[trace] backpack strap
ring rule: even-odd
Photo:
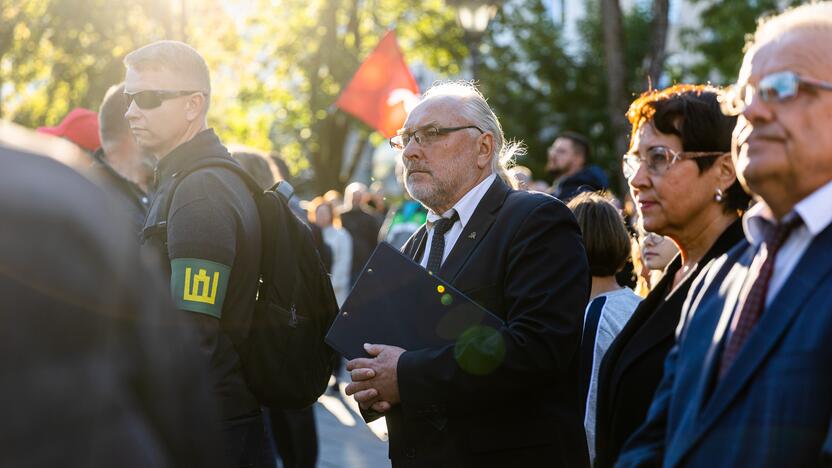
[[[228,169],[238,175],[243,181],[253,196],[261,219],[262,241],[261,259],[275,259],[276,242],[269,242],[269,236],[265,234],[270,230],[262,224],[267,222],[265,214],[261,209],[261,197],[276,197],[280,199],[279,203],[284,207],[287,216],[294,216],[288,204],[294,193],[293,187],[287,181],[280,181],[267,190],[263,189],[245,169],[232,159],[225,157],[211,157],[203,159],[186,169],[173,174],[173,180],[161,214],[163,221],[146,230],[142,234],[144,238],[159,236],[167,245],[167,224],[170,211],[175,192],[178,187],[187,176],[201,169],[216,167]],[[262,282],[266,286],[261,293],[267,296],[274,277],[274,262],[270,261],[261,262],[261,269],[260,273]],[[290,239],[291,245],[298,245],[300,233],[288,222],[281,223],[270,228],[272,229],[282,229],[288,232]],[[293,317],[296,322],[295,310],[299,291],[299,281],[294,281],[291,290],[289,309]],[[296,265],[296,271],[293,279],[300,277],[300,263],[292,259],[290,264]],[[279,254],[284,257],[292,257],[297,253],[290,250]]]

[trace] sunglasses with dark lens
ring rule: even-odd
[[[669,148],[661,146],[651,147],[644,155],[628,153],[623,156],[622,165],[622,170],[626,179],[630,180],[636,175],[642,164],[646,164],[646,168],[651,175],[658,176],[662,175],[674,164],[678,161],[684,159],[691,159],[720,156],[727,153],[721,152],[677,152]]]
[[[756,87],[750,84],[736,85],[728,87],[718,99],[723,113],[730,116],[738,115],[750,105],[756,95],[764,102],[785,102],[797,96],[801,86],[812,88],[832,91],[832,83],[807,77],[802,77],[791,71],[783,71],[770,74],[763,77]]]
[[[162,105],[163,101],[179,97],[198,93],[203,94],[203,91],[173,91],[151,90],[139,91],[141,92],[132,93],[124,92],[128,109],[134,101],[139,108],[145,110],[154,109]]]

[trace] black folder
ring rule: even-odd
[[[368,356],[363,347],[364,343],[393,345],[409,350],[437,347],[455,343],[463,334],[483,329],[498,330],[503,326],[503,321],[455,289],[446,282],[428,272],[419,265],[387,243],[381,243],[375,250],[358,279],[327,334],[324,341],[348,359]]]

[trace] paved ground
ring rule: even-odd
[[[343,393],[348,377],[342,374],[340,378],[340,392],[329,391],[319,398],[315,406],[315,413],[319,442],[318,468],[388,468],[390,464],[387,454],[387,428],[383,418],[368,425],[362,419],[357,405],[354,400]]]

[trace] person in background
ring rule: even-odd
[[[63,138],[73,143],[87,152],[92,153],[102,146],[99,134],[98,117],[97,113],[91,110],[83,108],[75,108],[67,114],[57,127],[39,127],[36,131],[40,133],[47,134]]]
[[[349,233],[342,227],[339,216],[332,203],[321,197],[317,197],[308,203],[307,209],[309,221],[321,228],[324,243],[330,247],[333,258],[330,273],[333,287],[339,307],[346,299],[351,287],[351,265],[353,254],[353,240]]]
[[[586,310],[580,352],[579,383],[585,408],[584,424],[591,463],[594,459],[594,440],[597,386],[597,379],[601,361],[609,346],[628,321],[641,300],[631,289],[619,286],[614,276],[625,266],[630,254],[630,238],[619,210],[602,193],[584,192],[573,198],[567,205],[574,213],[582,232],[592,277],[590,302]]]
[[[670,238],[653,233],[644,232],[643,230],[639,230],[638,238],[639,240],[639,250],[642,264],[643,264],[648,282],[647,284],[650,289],[656,286],[661,277],[664,270],[673,260],[679,253],[678,247]]]
[[[127,104],[124,95],[124,84],[118,84],[108,90],[101,104],[98,115],[98,125],[101,147],[92,154],[96,162],[84,174],[107,191],[118,210],[125,213],[132,223],[135,240],[143,227],[149,205],[148,186],[153,176],[154,157],[139,147],[124,116],[127,110]]]
[[[528,167],[517,165],[508,170],[508,174],[513,183],[515,189],[520,190],[531,190],[532,176],[532,172]]]
[[[556,139],[548,150],[546,170],[553,177],[554,181],[549,193],[562,201],[566,202],[579,193],[586,191],[596,191],[605,190],[608,186],[608,178],[606,174],[600,167],[590,164],[591,158],[591,147],[589,139],[579,133],[571,132],[564,132]]]
[[[353,242],[353,254],[351,262],[350,285],[354,284],[377,245],[380,225],[376,217],[366,211],[363,201],[368,195],[366,186],[358,182],[353,182],[346,187],[344,196],[345,202],[340,217],[343,228],[351,235]]]
[[[598,387],[595,440],[595,467],[612,467],[624,443],[644,421],[651,401],[662,375],[665,357],[675,342],[675,332],[688,290],[702,267],[726,252],[743,237],[739,213],[746,208],[750,199],[738,182],[730,155],[731,133],[737,119],[722,114],[718,100],[719,90],[710,86],[681,84],[662,90],[647,91],[631,104],[628,115],[633,128],[630,149],[623,159],[623,169],[645,231],[670,237],[680,250],[680,255],[667,267],[661,280],[639,305],[631,318],[610,346],[601,364]]]

